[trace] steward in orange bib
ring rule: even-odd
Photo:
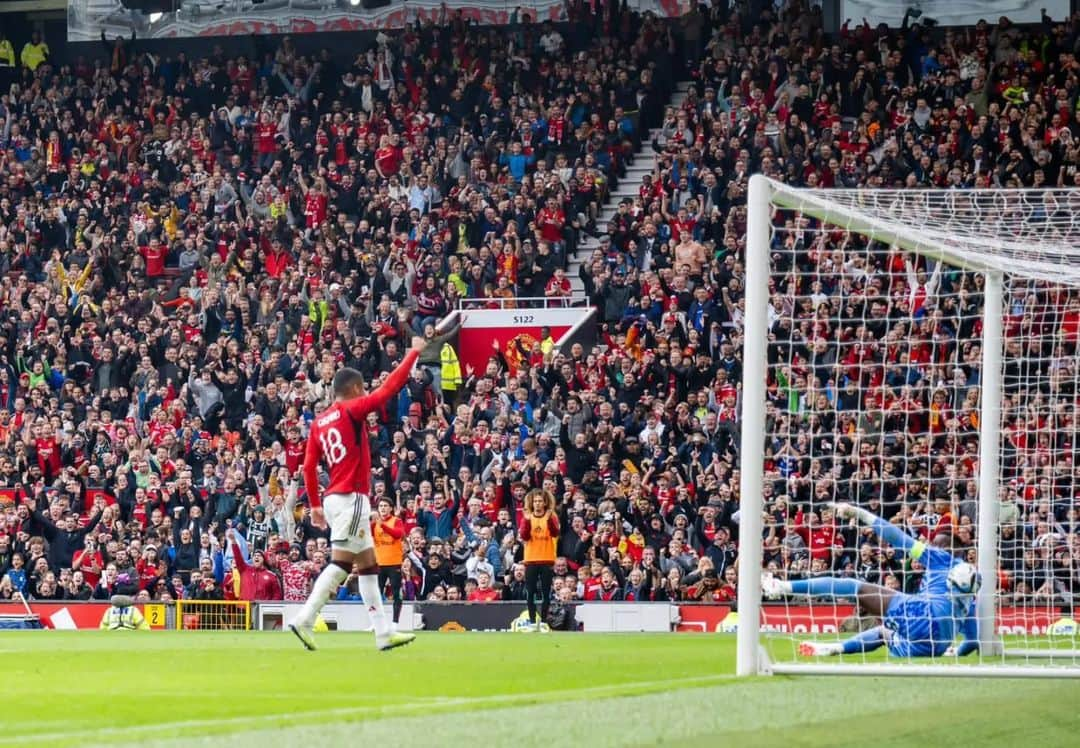
[[[393,600],[393,623],[398,623],[402,606],[402,577],[401,570],[403,555],[404,522],[393,514],[393,505],[389,499],[383,497],[378,500],[377,513],[372,519],[372,536],[377,564],[379,568],[378,575],[379,590],[385,595],[386,584],[390,583]]]
[[[525,497],[523,515],[519,525],[519,535],[524,545],[525,581],[529,619],[539,631],[539,623],[546,621],[550,607],[556,546],[560,531],[559,521],[555,511],[555,499],[552,493],[536,488]],[[536,614],[536,596],[541,598],[540,618]]]

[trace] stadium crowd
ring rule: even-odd
[[[757,171],[808,188],[1079,185],[1077,18],[1020,29],[1007,21],[947,30],[907,22],[900,30],[848,24],[837,37],[823,34],[819,9],[796,0],[751,16],[741,2],[698,7],[673,24],[613,3],[570,3],[571,24],[478,28],[455,16],[379,38],[352,60],[299,54],[289,39],[257,56],[162,57],[140,40],[105,41],[105,54],[62,63],[25,58],[0,106],[0,598],[106,599],[116,591],[146,599],[304,599],[327,554],[326,536],[311,525],[298,479],[308,422],[331,401],[334,369],[348,364],[376,383],[401,356],[414,332],[433,339],[397,404],[367,424],[376,451],[374,504],[385,498],[405,535],[379,562],[400,563],[404,599],[522,600],[525,576],[517,527],[521,498],[534,487],[556,496],[561,527],[553,588],[557,600],[733,600],[739,487],[738,440],[747,179]],[[891,550],[835,521],[824,502],[852,499],[920,534],[952,528],[956,545],[973,543],[981,281],[781,212],[775,230],[770,373],[766,562],[780,576],[841,573],[897,586],[912,585],[919,570],[895,563]],[[1020,597],[1070,593],[1080,584],[1073,468],[1075,365],[1080,299],[1071,293],[1036,318],[1033,305],[1048,289],[1017,289],[1008,326],[1003,588]],[[546,341],[515,368],[497,352],[484,371],[458,370],[433,325],[454,308],[520,297],[564,296],[566,263],[589,233],[602,240],[580,275],[604,326],[595,350],[560,350]],[[607,225],[596,225],[602,203],[633,160],[655,156],[658,168]],[[695,81],[684,105],[664,108],[679,78]]]

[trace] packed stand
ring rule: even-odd
[[[466,505],[474,486],[463,483],[444,499],[421,497],[462,455],[453,405],[485,385],[441,380],[441,344],[433,325],[468,298],[483,306],[524,297],[567,296],[566,263],[641,142],[639,133],[659,123],[664,98],[676,77],[670,28],[612,3],[595,16],[584,4],[570,6],[573,25],[532,24],[524,14],[509,29],[481,29],[454,15],[377,39],[352,60],[298,54],[290,38],[251,59],[217,50],[208,58],[164,57],[139,39],[102,40],[105,53],[54,64],[46,43],[36,37],[3,72],[11,93],[0,100],[2,329],[0,598],[105,599],[118,592],[156,600],[184,598],[302,599],[327,554],[327,539],[310,524],[297,479],[308,421],[333,398],[330,383],[338,365],[358,367],[373,384],[394,365],[413,332],[433,337],[418,374],[373,431],[382,456],[375,473],[411,527],[442,501]],[[468,594],[482,576],[445,550],[446,594]],[[408,544],[419,584],[414,595],[431,596],[435,566],[418,542]],[[492,532],[464,540],[456,516],[443,535],[461,548]],[[489,394],[504,393],[510,384],[505,368],[489,381]],[[492,433],[508,434],[509,423],[490,423]]]
[[[885,30],[848,26],[837,40],[823,35],[819,11],[795,2],[753,18],[717,5],[693,10],[674,28],[608,4],[597,15],[574,5],[569,29],[521,24],[504,31],[472,28],[456,18],[380,40],[350,63],[299,55],[288,41],[258,58],[160,59],[136,40],[108,42],[108,58],[20,70],[21,89],[3,103],[0,245],[5,306],[0,470],[6,534],[0,535],[0,597],[103,599],[118,591],[150,599],[303,599],[328,554],[326,537],[310,525],[298,479],[307,422],[331,400],[334,368],[351,365],[377,383],[418,331],[434,339],[396,406],[369,424],[378,453],[374,505],[386,504],[403,530],[401,593],[406,600],[524,599],[521,502],[536,487],[556,496],[559,533],[553,585],[556,600],[733,600],[735,593],[745,197],[750,172],[818,187],[1071,184],[1080,155],[1072,142],[1077,27]],[[801,286],[780,274],[773,303],[767,558],[779,575],[841,572],[911,584],[875,543],[863,543],[821,509],[823,502],[845,497],[886,513],[919,533],[951,520],[970,538],[972,460],[971,388],[978,383],[979,278],[915,264],[886,247],[780,215],[775,235],[777,271],[803,270]],[[585,233],[602,237],[580,276],[605,325],[599,346],[562,351],[546,339],[516,369],[496,351],[485,371],[456,371],[432,325],[453,308],[568,294],[563,268]],[[1016,408],[1015,556],[1002,556],[1012,592],[1038,595],[1071,583],[1069,549],[1046,537],[1072,538],[1070,441],[1040,445],[1037,465]],[[607,226],[595,226],[601,203],[641,144],[656,152],[658,169]],[[696,82],[684,107],[663,112],[673,81],[687,74]],[[1022,580],[1028,553],[1043,561],[1040,586]]]

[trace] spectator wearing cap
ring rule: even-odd
[[[244,557],[239,544],[233,542],[232,547],[233,568],[231,581],[233,593],[241,600],[283,600],[283,594],[280,580],[276,574],[269,569],[266,563],[266,553],[262,550],[252,550],[250,564]],[[231,528],[225,533],[230,540],[236,535],[236,530]],[[227,595],[229,587],[227,579]]]
[[[307,599],[313,581],[321,571],[316,561],[302,559],[302,547],[295,543],[289,544],[284,542],[268,551],[265,556],[268,568],[280,572],[283,591],[282,599],[286,601],[302,602]]]

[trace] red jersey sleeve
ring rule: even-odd
[[[381,523],[383,531],[392,538],[396,540],[401,540],[404,536],[404,531],[403,524],[392,517],[390,521]]]
[[[351,417],[358,423],[363,423],[368,413],[379,410],[394,396],[400,391],[405,384],[410,372],[418,357],[418,351],[409,350],[400,364],[391,372],[389,376],[374,392],[346,401],[342,405]]]
[[[308,497],[308,503],[311,509],[321,508],[320,487],[318,481],[318,465],[321,455],[320,447],[313,428],[309,436],[306,448],[303,469],[305,489]]]
[[[531,522],[528,516],[523,516],[519,523],[519,529],[518,527],[519,536],[522,541],[526,541],[531,539]]]
[[[244,559],[239,544],[233,541],[231,547],[234,563],[234,567],[239,573],[243,573],[247,569],[248,565]]]

